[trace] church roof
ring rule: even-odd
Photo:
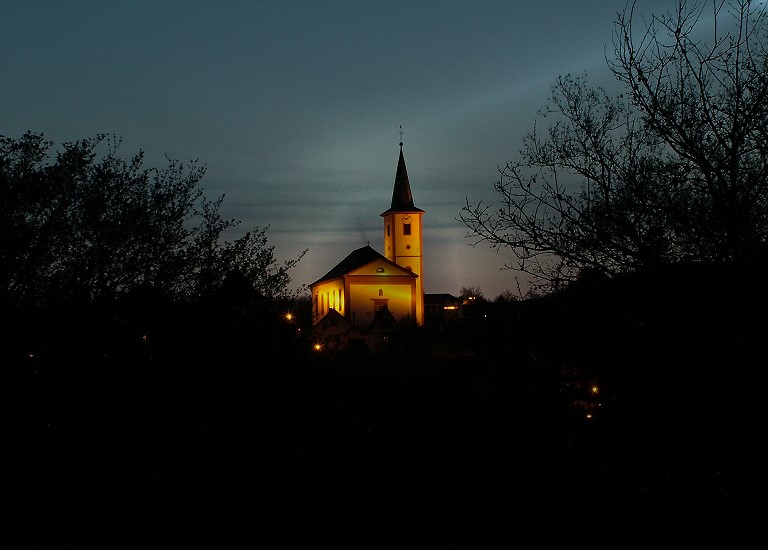
[[[368,245],[353,251],[326,274],[309,286],[313,286],[321,282],[341,277],[354,270],[368,264],[373,261],[377,260],[381,260],[401,270],[402,268],[385,257]]]
[[[390,209],[381,214],[383,216],[391,212],[425,212],[414,206],[414,204],[403,154],[403,143],[400,141],[400,151],[391,204]]]
[[[374,317],[370,324],[366,329],[366,333],[387,332],[397,325],[398,323],[394,316],[386,306],[385,306],[375,312]]]

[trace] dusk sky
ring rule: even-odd
[[[267,238],[281,264],[308,248],[308,253],[292,271],[292,289],[320,278],[351,251],[367,244],[382,253],[382,212],[389,208],[401,138],[415,205],[423,210],[425,292],[458,294],[462,286],[478,286],[488,299],[508,290],[517,293],[516,276],[525,291],[525,276],[500,267],[512,257],[483,245],[469,247],[464,225],[456,220],[465,201],[494,200],[493,185],[498,179],[498,166],[517,158],[523,136],[533,128],[537,110],[546,103],[550,85],[561,74],[587,74],[591,84],[613,86],[604,58],[611,52],[615,15],[625,7],[625,0],[479,1],[475,2],[245,1],[0,1],[0,135],[17,138],[30,129],[59,144],[108,132],[122,138],[120,153],[126,159],[143,149],[147,167],[166,165],[164,155],[183,161],[197,159],[208,168],[201,185],[209,199],[224,195],[221,214],[242,221],[228,241],[255,227],[268,227]],[[674,0],[638,0],[637,9],[645,15],[673,8]]]

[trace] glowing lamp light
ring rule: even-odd
[[[598,387],[595,385],[593,385],[591,389],[592,394],[597,394],[599,391]]]
[[[287,313],[285,316],[285,317],[287,321],[291,321],[293,318],[292,314],[291,313]]]
[[[322,345],[320,343],[316,343],[314,346],[314,350],[317,351],[321,351],[322,349]]]

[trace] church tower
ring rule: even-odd
[[[381,214],[384,219],[384,254],[386,258],[418,276],[416,280],[416,302],[415,307],[416,315],[415,319],[418,326],[423,326],[424,320],[423,255],[422,250],[422,217],[424,211],[414,206],[410,185],[403,154],[403,143],[399,142],[400,151],[390,208]]]

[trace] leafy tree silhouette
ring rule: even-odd
[[[233,242],[224,241],[221,234],[240,222],[222,219],[218,211],[223,199],[207,200],[200,185],[206,169],[194,161],[185,164],[169,158],[166,168],[144,168],[142,151],[129,159],[119,157],[120,140],[107,134],[66,143],[53,154],[53,144],[40,134],[28,132],[18,139],[0,136],[0,303],[12,330],[6,334],[10,358],[18,361],[29,355],[50,356],[53,349],[103,358],[113,353],[103,348],[126,339],[112,332],[123,329],[135,332],[136,346],[153,347],[173,332],[179,338],[184,331],[172,328],[176,324],[189,328],[191,310],[201,315],[202,305],[218,297],[242,302],[242,307],[253,311],[255,294],[265,302],[291,298],[301,292],[287,290],[291,280],[288,272],[302,257],[278,264],[266,235],[267,227],[257,227]],[[227,314],[243,316],[243,312],[231,307]],[[156,298],[156,307],[147,304],[149,296]],[[159,318],[169,323],[158,331]],[[163,312],[152,319],[153,307]],[[238,286],[237,296],[227,288]],[[130,320],[120,316],[130,311]],[[176,343],[177,353],[184,347]]]

